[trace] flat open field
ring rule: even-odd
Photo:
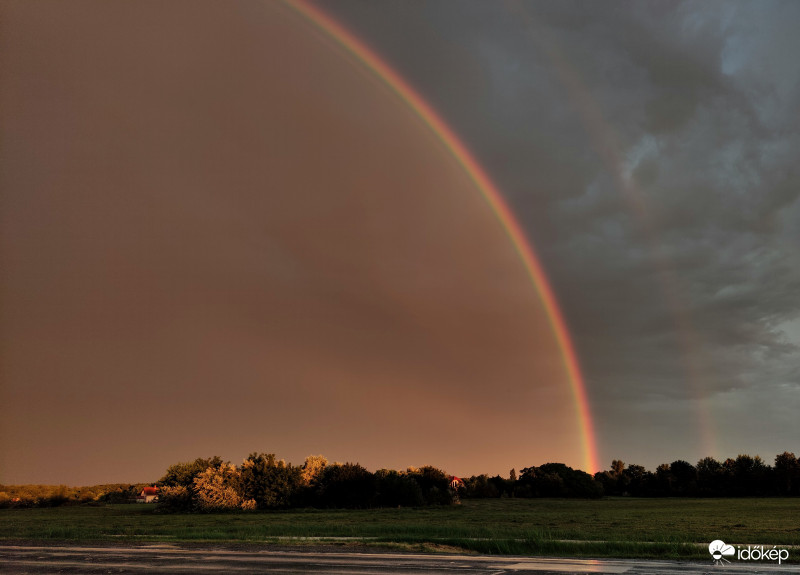
[[[157,513],[154,505],[119,505],[0,510],[0,543],[4,540],[66,540],[76,542],[189,542],[310,544],[329,543],[341,545],[366,544],[412,550],[461,549],[484,553],[602,557],[644,557],[708,559],[707,543],[718,538],[732,545],[800,546],[800,498],[730,499],[652,499],[608,498],[599,500],[520,499],[466,500],[462,506],[357,510],[292,510],[288,511],[178,515]],[[796,561],[800,552],[794,548],[789,559]]]

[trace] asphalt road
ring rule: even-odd
[[[710,563],[689,563],[639,560],[595,560],[515,557],[343,552],[252,550],[233,550],[210,546],[206,549],[186,548],[169,545],[154,545],[118,547],[0,545],[0,574],[32,574],[53,573],[76,574],[129,574],[146,572],[150,574],[275,573],[289,574],[322,573],[349,575],[437,574],[444,575],[472,574],[481,575],[526,574],[537,575],[606,573],[610,574],[649,575],[735,575],[758,573],[769,574],[800,574],[800,566],[765,563],[734,563],[724,566],[715,566]]]

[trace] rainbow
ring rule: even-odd
[[[561,352],[576,407],[583,447],[583,464],[587,472],[593,473],[599,470],[595,433],[589,407],[589,401],[576,352],[568,331],[567,326],[539,260],[516,219],[496,186],[460,139],[428,103],[396,72],[366,45],[330,16],[306,0],[283,0],[286,4],[329,37],[334,40],[383,81],[428,126],[463,169],[484,197],[508,235],[541,299],[549,322]]]

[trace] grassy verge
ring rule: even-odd
[[[350,544],[354,542],[417,550],[465,550],[483,553],[588,557],[647,557],[708,560],[707,544],[716,538],[735,545],[800,546],[800,499],[651,499],[610,498],[598,500],[517,499],[467,500],[462,506],[445,507],[356,510],[319,510],[309,509],[269,512],[174,515],[157,513],[153,505],[109,505],[101,507],[64,507],[48,509],[0,509],[0,539],[130,542],[136,541],[310,544]],[[798,560],[800,549],[792,550],[790,558]]]

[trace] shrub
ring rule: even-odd
[[[159,496],[157,502],[157,508],[159,511],[172,512],[183,512],[190,511],[193,506],[193,500],[192,493],[188,487],[182,486],[164,486],[159,489]]]
[[[242,498],[240,494],[241,484],[240,472],[232,464],[227,463],[214,467],[210,467],[198,475],[194,480],[195,507],[201,511],[213,511],[237,509],[241,506]]]

